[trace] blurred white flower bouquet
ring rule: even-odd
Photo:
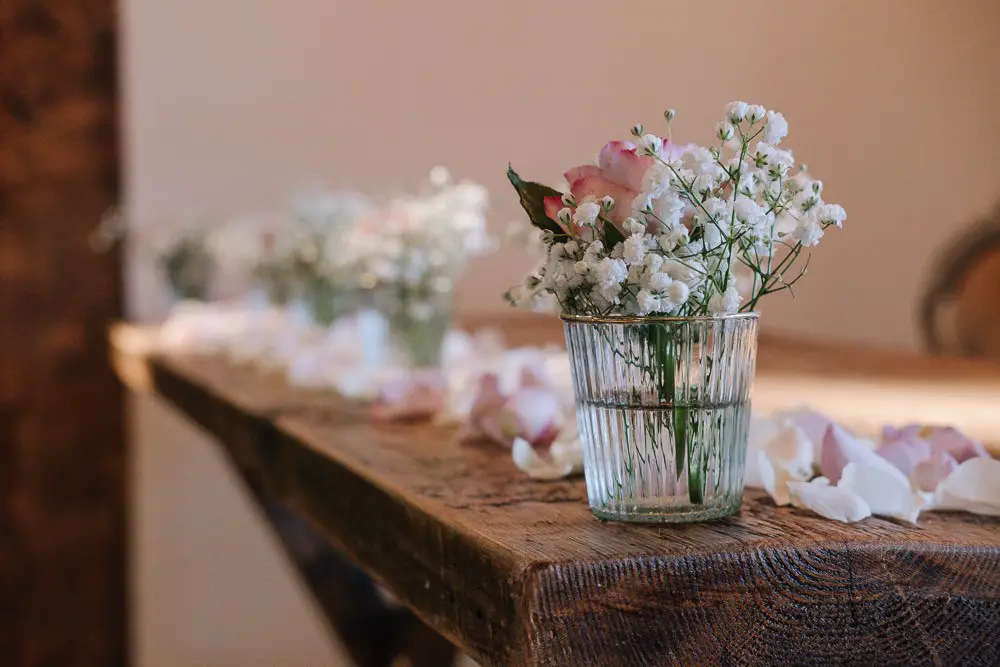
[[[432,171],[428,186],[418,195],[401,196],[391,200],[381,209],[361,222],[347,238],[343,249],[347,263],[356,267],[360,286],[372,290],[377,308],[387,316],[390,328],[401,345],[410,365],[417,367],[435,366],[439,361],[441,342],[450,322],[452,297],[456,281],[470,259],[494,250],[495,241],[487,230],[486,210],[488,205],[488,193],[482,186],[468,181],[452,182],[446,169],[439,167]]]
[[[331,190],[318,182],[313,182],[293,193],[288,210],[235,217],[213,230],[209,236],[209,247],[224,273],[249,278],[253,289],[262,291],[272,305],[284,305],[294,298],[304,301],[314,320],[321,324],[328,324],[343,311],[351,293],[357,286],[343,247],[358,221],[372,210],[366,197],[356,192]]]
[[[207,240],[209,225],[203,219],[188,216],[165,223],[153,225],[135,225],[118,208],[106,214],[90,238],[91,246],[98,251],[107,250],[128,235],[141,255],[152,259],[175,300],[204,300],[208,298],[216,270],[216,262]]]

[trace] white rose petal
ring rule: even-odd
[[[924,503],[919,494],[914,493],[908,481],[900,475],[891,474],[886,468],[860,463],[848,463],[844,469],[838,487],[855,493],[867,503],[872,514],[894,518],[912,523],[916,522]]]
[[[792,504],[796,507],[808,509],[826,518],[847,523],[855,522],[871,516],[871,510],[865,501],[855,493],[843,488],[832,486],[828,484],[794,481],[788,483]]]
[[[573,472],[573,463],[565,461],[558,462],[554,460],[550,462],[542,458],[527,441],[521,438],[515,438],[512,449],[512,457],[516,466],[531,477],[538,480],[554,480],[564,478]]]
[[[932,509],[939,510],[961,510],[983,515],[1000,516],[1000,460],[977,457],[965,461],[940,483],[933,496]]]

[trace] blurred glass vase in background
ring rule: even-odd
[[[438,368],[441,364],[444,341],[451,324],[453,297],[451,290],[436,292],[422,293],[388,288],[377,291],[374,296],[375,309],[384,317],[388,327],[388,343],[391,347],[389,354],[394,363],[410,369]]]

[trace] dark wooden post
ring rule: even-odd
[[[109,323],[121,315],[121,265],[116,253],[95,254],[87,237],[118,197],[115,84],[115,14],[112,0],[4,0],[0,6],[0,654],[3,665],[115,666],[127,663],[125,584],[125,461],[123,427],[123,393],[107,363],[106,334]]]

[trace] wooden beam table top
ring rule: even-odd
[[[1000,658],[1000,521],[966,514],[925,514],[917,527],[874,518],[845,526],[793,508],[776,508],[762,493],[747,492],[741,515],[713,523],[664,527],[601,523],[589,513],[582,479],[536,483],[513,467],[509,453],[494,446],[458,443],[452,428],[430,425],[373,425],[362,409],[331,394],[290,389],[278,378],[216,358],[146,355],[118,331],[116,351],[123,378],[135,388],[156,391],[220,440],[244,475],[302,517],[440,633],[484,663],[500,665],[690,665],[883,664],[994,665]],[[837,376],[822,368],[824,354],[842,371],[852,363],[873,372],[873,363],[834,361],[843,351],[778,346],[763,340],[759,381],[796,375]],[[920,360],[942,382],[981,389],[985,397],[1000,390],[1000,373],[985,365]],[[888,379],[914,381],[914,357],[907,363],[890,355]]]

